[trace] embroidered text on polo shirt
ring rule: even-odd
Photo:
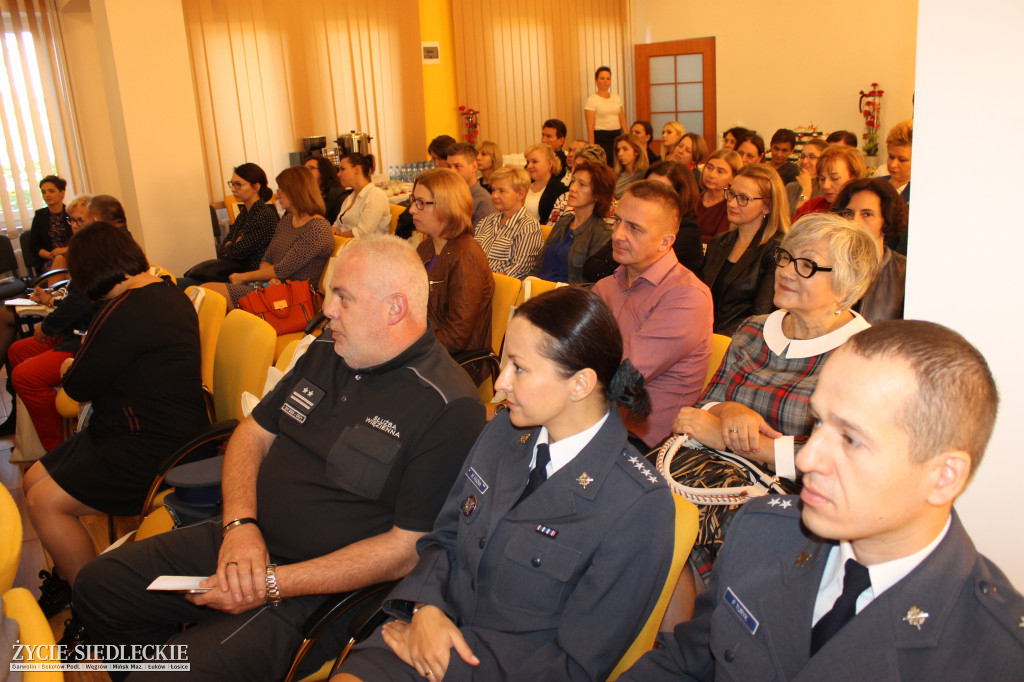
[[[397,438],[401,438],[396,424],[388,420],[380,418],[378,415],[371,418],[367,417],[365,421],[368,425],[391,435]]]

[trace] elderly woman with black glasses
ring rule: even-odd
[[[707,246],[702,269],[702,279],[711,290],[714,304],[714,334],[731,335],[745,318],[773,311],[775,267],[771,256],[790,226],[788,202],[779,174],[769,164],[754,164],[740,168],[725,191],[729,230],[714,237]]]
[[[709,447],[732,451],[774,468],[778,475],[791,479],[795,477],[793,465],[794,448],[808,438],[814,421],[808,410],[808,401],[825,358],[851,336],[871,325],[851,308],[862,298],[878,271],[881,252],[874,237],[862,228],[834,214],[817,214],[798,220],[772,254],[776,312],[747,318],[736,332],[723,363],[695,407],[681,409],[672,428],[677,433],[687,433]]]
[[[809,438],[814,422],[808,402],[825,359],[851,336],[871,325],[852,308],[869,287],[877,272],[881,253],[874,237],[862,228],[834,214],[817,214],[798,220],[772,254],[776,312],[747,318],[738,328],[722,364],[694,407],[682,407],[673,423],[673,432],[687,434],[707,447],[730,451],[771,468],[778,476],[795,481],[795,451]],[[711,562],[713,549],[702,546],[694,557],[698,569]]]

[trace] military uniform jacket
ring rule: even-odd
[[[709,589],[698,598],[693,620],[678,626],[660,649],[647,655],[621,677],[621,681],[696,680],[787,680],[802,681],[840,679],[846,682],[874,682],[903,680],[1020,680],[1024,671],[1024,601],[997,567],[977,553],[955,513],[947,534],[933,552],[908,575],[873,600],[811,658],[810,653],[813,608],[832,544],[810,538],[799,522],[798,497],[770,497],[748,503],[732,524]]]
[[[645,622],[662,590],[673,552],[674,506],[665,482],[626,441],[627,435],[616,410],[611,411],[605,424],[573,460],[562,467],[517,507],[516,503],[526,485],[538,429],[520,430],[510,424],[507,412],[496,417],[479,437],[431,532],[418,544],[421,557],[416,569],[396,588],[390,599],[435,604],[453,619],[482,664],[469,667],[454,651],[444,680],[604,680]]]

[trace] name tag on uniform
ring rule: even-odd
[[[727,588],[724,597],[724,601],[734,612],[745,625],[751,635],[755,635],[759,626],[759,622],[736,595],[731,588]]]
[[[488,485],[476,471],[471,467],[465,474],[482,495],[485,493],[489,487]]]
[[[282,411],[300,424],[305,422],[309,414],[324,396],[325,392],[306,379],[302,378],[297,383],[281,407]]]

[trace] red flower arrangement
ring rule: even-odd
[[[459,109],[460,115],[464,120],[465,131],[463,135],[466,142],[475,146],[479,133],[479,123],[478,116],[480,112],[476,110],[460,104]]]
[[[863,117],[865,126],[863,150],[864,156],[877,156],[879,149],[879,135],[881,111],[881,100],[885,90],[879,89],[879,83],[873,82],[869,92],[860,91],[859,110]]]

